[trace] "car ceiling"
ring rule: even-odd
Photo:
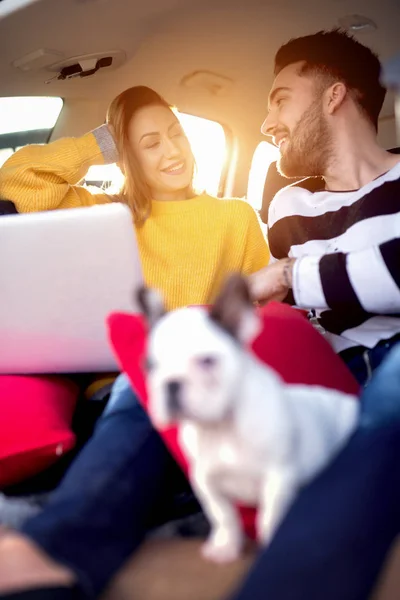
[[[139,2],[130,0],[1,0],[0,5],[0,32],[1,46],[0,69],[1,95],[59,95],[68,99],[93,99],[105,106],[115,94],[127,87],[138,84],[150,85],[179,107],[211,118],[242,119],[246,126],[258,125],[265,112],[268,91],[272,81],[273,58],[278,47],[290,38],[337,26],[339,18],[352,14],[359,14],[374,20],[378,29],[370,33],[357,33],[357,39],[376,50],[384,61],[400,51],[398,32],[400,9],[398,0],[251,0],[147,0]],[[88,78],[45,84],[51,75],[46,69],[23,72],[11,65],[13,61],[40,48],[56,51],[66,58],[87,53],[115,50],[124,50],[126,62],[116,70],[104,70]],[[229,79],[232,83],[221,96],[214,96],[202,87],[188,89],[181,84],[183,77],[200,70],[212,72]],[[393,115],[393,98],[389,95],[382,114],[386,119]]]

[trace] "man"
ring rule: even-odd
[[[326,185],[314,194],[300,187],[290,187],[279,192],[271,203],[268,222],[270,251],[277,261],[251,277],[253,297],[258,301],[283,300],[291,287],[296,305],[309,309],[328,339],[347,363],[361,384],[365,382],[391,346],[400,339],[400,179],[400,157],[381,149],[376,140],[378,118],[386,93],[380,82],[380,63],[376,55],[344,32],[333,30],[291,40],[278,51],[275,60],[275,79],[269,97],[268,115],[262,127],[263,133],[271,137],[280,150],[279,171],[286,177],[308,177],[323,176]]]

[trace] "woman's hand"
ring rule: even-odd
[[[292,278],[293,266],[296,259],[290,258],[286,258],[278,261],[249,276],[250,293],[253,300],[261,304],[265,304],[270,301],[283,301],[289,290],[292,286]]]

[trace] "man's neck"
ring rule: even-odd
[[[400,161],[400,157],[390,153],[380,147],[373,132],[367,128],[354,126],[351,130],[343,128],[336,131],[335,142],[324,178],[326,183],[326,189],[333,191],[347,191],[359,189],[391,169]]]

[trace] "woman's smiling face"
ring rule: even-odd
[[[129,139],[145,178],[151,190],[154,200],[177,200],[186,199],[193,179],[194,159],[190,145],[179,121],[172,110],[163,106],[151,105],[137,111],[129,125]]]

